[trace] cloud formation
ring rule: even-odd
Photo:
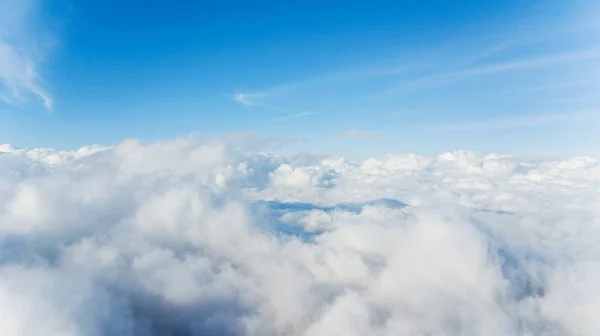
[[[69,153],[50,149],[26,150],[4,145],[0,147],[0,303],[3,319],[1,335],[536,335],[597,335],[600,329],[596,316],[600,295],[596,288],[600,280],[599,217],[600,164],[597,159],[582,157],[559,161],[529,161],[502,155],[455,152],[429,157],[414,154],[394,155],[357,162],[334,157],[304,161],[237,149],[229,143],[217,140],[201,143],[189,138],[146,144],[130,139],[110,148],[93,146]]]
[[[247,99],[245,94],[241,93],[236,93],[234,96],[234,101],[235,101],[242,104],[246,106],[251,106],[255,105],[255,104]]]
[[[245,93],[249,95],[259,95],[261,104],[287,107],[294,110],[309,110],[341,121],[355,123],[350,126],[359,128],[370,120],[374,111],[419,111],[415,113],[382,112],[380,117],[397,126],[397,131],[406,134],[425,124],[434,127],[439,122],[456,124],[466,133],[489,127],[490,121],[510,119],[501,128],[511,127],[515,124],[535,124],[548,142],[559,132],[578,138],[578,133],[562,129],[561,123],[544,121],[557,120],[567,103],[570,110],[597,109],[598,73],[600,57],[599,25],[591,18],[598,15],[598,5],[591,1],[583,0],[569,6],[557,1],[540,4],[534,16],[528,9],[505,16],[502,21],[511,24],[482,23],[478,34],[463,32],[457,35],[443,33],[433,29],[426,43],[418,47],[405,46],[395,50],[386,45],[381,48],[387,52],[362,58],[354,63],[349,59],[344,62],[347,66],[336,63],[326,70],[305,71],[298,77],[264,87],[257,87]],[[484,142],[493,146],[498,143],[509,143],[510,140],[497,132]],[[589,127],[584,118],[569,118],[570,122],[578,122],[578,127]],[[515,116],[527,115],[526,120],[516,120]],[[572,145],[572,152],[582,145]]]
[[[286,113],[286,115],[259,121],[260,124],[280,122],[302,118],[313,115],[315,114],[312,112],[299,112],[293,113],[289,110],[260,104],[249,100],[254,97],[265,97],[265,94],[250,94],[238,93],[234,95],[234,101],[235,101],[247,107],[252,106],[257,107],[268,110],[282,113]]]
[[[456,131],[487,130],[530,128],[555,124],[556,125],[566,125],[571,124],[578,125],[583,123],[596,124],[600,116],[600,112],[596,109],[591,110],[577,111],[570,111],[569,113],[549,114],[524,115],[513,117],[497,118],[472,122],[436,123],[432,124],[425,127],[435,130],[444,131]]]
[[[53,98],[42,85],[37,69],[39,64],[42,60],[46,47],[40,42],[41,36],[36,35],[36,23],[34,19],[37,13],[38,5],[37,0],[1,0],[0,5],[0,100],[12,105],[18,105],[27,100],[27,95],[34,95],[42,101],[46,109],[51,110],[54,103]]]
[[[336,136],[335,139],[338,140],[345,138],[347,139],[366,140],[382,140],[386,139],[386,135],[382,133],[378,132],[361,131],[361,130],[352,129],[344,132]]]

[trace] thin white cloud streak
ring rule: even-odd
[[[272,123],[297,119],[306,117],[314,115],[316,113],[310,112],[303,112],[301,113],[300,113],[269,119],[263,121],[260,123]]]
[[[499,91],[488,93],[488,95],[516,94],[523,93],[531,93],[551,91],[557,91],[562,89],[571,88],[600,88],[600,80],[589,80],[570,80],[544,84],[528,87],[516,89],[508,89],[503,91]]]
[[[261,108],[275,111],[280,112],[290,112],[285,109],[275,108],[257,103],[249,100],[248,96],[253,97],[264,97],[269,95],[263,94],[250,94],[238,93],[234,95],[234,101],[246,106],[253,106]],[[303,112],[299,113],[273,118],[261,121],[259,124],[274,123],[284,121],[297,119],[313,115],[315,113],[309,112]]]
[[[37,26],[35,19],[39,4],[36,0],[2,0],[0,4],[0,99],[9,104],[17,106],[27,100],[27,94],[31,94],[42,100],[43,104],[47,110],[52,110],[54,103],[53,98],[41,84],[41,80],[37,70],[45,52],[44,47],[40,45],[40,38],[35,31]]]
[[[242,104],[246,106],[252,106],[257,105],[247,99],[245,94],[241,93],[238,93],[234,95],[234,101],[235,101]]]
[[[523,70],[541,69],[564,64],[575,64],[581,61],[592,61],[600,59],[600,49],[594,48],[595,49],[580,50],[572,52],[550,55],[546,55],[538,58],[520,59],[499,63],[480,66],[464,69],[445,71],[425,75],[419,78],[406,80],[400,87],[393,88],[373,95],[375,97],[387,96],[404,92],[411,91],[443,85],[452,85],[464,81],[473,79],[479,77]]]
[[[545,44],[559,42],[589,34],[597,36],[598,30],[600,26],[597,22],[586,22],[580,18],[598,10],[589,10],[584,13],[580,12],[577,14],[571,13],[572,17],[568,19],[562,19],[568,21],[561,24],[555,23],[552,28],[543,29],[539,29],[540,25],[547,26],[548,24],[547,17],[545,23],[535,22],[537,23],[529,22],[514,25],[513,29],[522,32],[531,31],[535,31],[535,34],[520,34],[516,35],[512,33],[508,36],[503,36],[501,41],[472,55],[465,58],[466,63],[476,63],[477,61],[489,59],[496,55],[526,47],[530,48]],[[596,43],[600,39],[595,39]]]
[[[433,60],[427,61],[399,61],[395,59],[387,61],[388,65],[374,65],[359,66],[349,69],[338,70],[311,76],[300,80],[271,87],[264,90],[248,93],[238,93],[234,95],[234,100],[246,106],[258,106],[269,109],[277,110],[279,109],[254,102],[254,98],[267,100],[289,95],[294,96],[304,88],[310,88],[324,85],[326,86],[330,85],[335,87],[337,83],[345,83],[360,82],[369,79],[373,79],[391,77],[425,70],[433,64]],[[390,63],[395,65],[389,65]]]
[[[399,62],[396,60],[390,60],[386,63],[392,63],[396,65],[374,65],[362,66],[336,71],[316,75],[294,82],[276,86],[253,94],[264,97],[272,97],[287,93],[290,93],[299,88],[320,85],[325,85],[338,82],[350,82],[361,81],[367,79],[390,77],[427,69],[433,63],[429,61],[405,61]]]
[[[557,89],[577,87],[585,86],[589,86],[600,87],[600,80],[580,80],[578,81],[565,81],[557,83],[554,83],[543,85],[532,87],[528,89],[527,88],[528,92],[549,91]]]
[[[250,94],[240,93],[236,93],[234,96],[234,101],[239,103],[245,106],[251,107],[255,107],[273,111],[280,112],[290,112],[290,110],[281,108],[274,107],[262,104],[255,101],[256,98],[268,98],[268,95],[263,93],[255,93]]]
[[[569,25],[562,24],[552,26],[552,22],[558,22],[562,19],[552,19],[546,18],[542,21],[530,22],[522,22],[516,25],[522,32],[535,31],[536,34],[522,34],[506,33],[493,37],[502,39],[489,47],[474,51],[472,47],[465,48],[467,54],[459,54],[464,49],[451,42],[451,52],[442,48],[439,53],[431,52],[426,57],[422,55],[404,56],[400,66],[389,66],[390,63],[397,64],[398,60],[385,64],[385,62],[317,75],[305,79],[271,87],[255,93],[267,99],[295,100],[312,93],[311,88],[323,86],[322,91],[342,89],[349,83],[358,83],[376,78],[398,78],[395,82],[378,92],[372,93],[367,90],[349,97],[340,99],[339,103],[345,103],[365,101],[377,103],[382,98],[388,98],[400,94],[417,90],[430,90],[438,86],[455,84],[460,81],[475,80],[479,77],[499,75],[505,73],[527,70],[541,69],[565,65],[575,65],[580,62],[600,60],[600,52],[597,41],[582,42],[576,46],[569,45],[569,41],[584,34],[592,34],[598,31],[598,26],[580,22]],[[500,56],[504,59],[513,57],[510,61],[493,61]],[[523,57],[517,55],[537,55],[537,57]],[[555,47],[547,50],[548,43]],[[581,7],[576,15],[582,15]],[[565,78],[565,81],[574,79]]]
[[[355,129],[351,129],[335,136],[333,140],[353,139],[356,140],[384,140],[388,138],[385,134],[380,132],[364,131],[359,130]]]
[[[545,114],[531,115],[525,115],[513,117],[504,117],[492,118],[481,120],[473,120],[456,122],[436,123],[422,126],[431,130],[444,131],[472,131],[514,129],[537,127],[543,126],[578,125],[600,122],[600,112],[596,110],[590,111],[581,111],[566,113]]]
[[[479,67],[448,73],[449,76],[467,76],[503,72],[508,71],[552,66],[560,63],[589,60],[595,60],[600,58],[600,48],[595,48],[593,49],[581,50],[577,51],[540,57],[531,59],[525,59]],[[444,73],[440,76],[446,76]]]
[[[391,335],[503,336],[508,335],[599,335],[598,319],[600,268],[599,230],[600,162],[590,157],[531,161],[510,156],[459,151],[428,157],[415,154],[393,155],[356,162],[332,156],[307,164],[281,156],[239,152],[225,142],[198,143],[189,138],[146,144],[133,139],[98,151],[21,150],[0,146],[0,284],[1,335],[175,335]]]

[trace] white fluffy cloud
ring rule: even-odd
[[[336,156],[309,163],[273,155],[246,153],[224,142],[199,143],[190,138],[149,144],[130,139],[113,148],[87,147],[71,153],[48,149],[25,150],[0,145],[0,335],[497,335],[598,335],[600,326],[596,317],[600,304],[600,248],[600,164],[593,158],[576,158],[560,161],[534,161],[505,156],[458,152],[431,157],[398,154],[354,163]]]

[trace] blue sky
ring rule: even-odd
[[[440,1],[184,1],[0,0],[0,143],[11,143],[21,147],[50,147],[73,148],[88,144],[115,144],[125,138],[136,137],[146,141],[161,140],[196,132],[203,134],[255,133],[263,136],[299,139],[302,149],[362,156],[398,152],[434,153],[462,149],[532,155],[599,155],[600,27],[597,22],[598,6],[592,1]]]

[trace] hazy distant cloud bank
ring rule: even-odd
[[[49,149],[23,150],[3,144],[0,148],[0,335],[598,335],[600,328],[597,312],[600,305],[600,229],[600,164],[593,158],[577,158],[561,161],[526,161],[507,156],[454,152],[430,158],[408,153],[350,163],[341,157],[296,161],[285,157],[240,151],[224,141],[201,143],[188,139],[146,144],[130,139],[113,148],[86,147],[72,153]]]

